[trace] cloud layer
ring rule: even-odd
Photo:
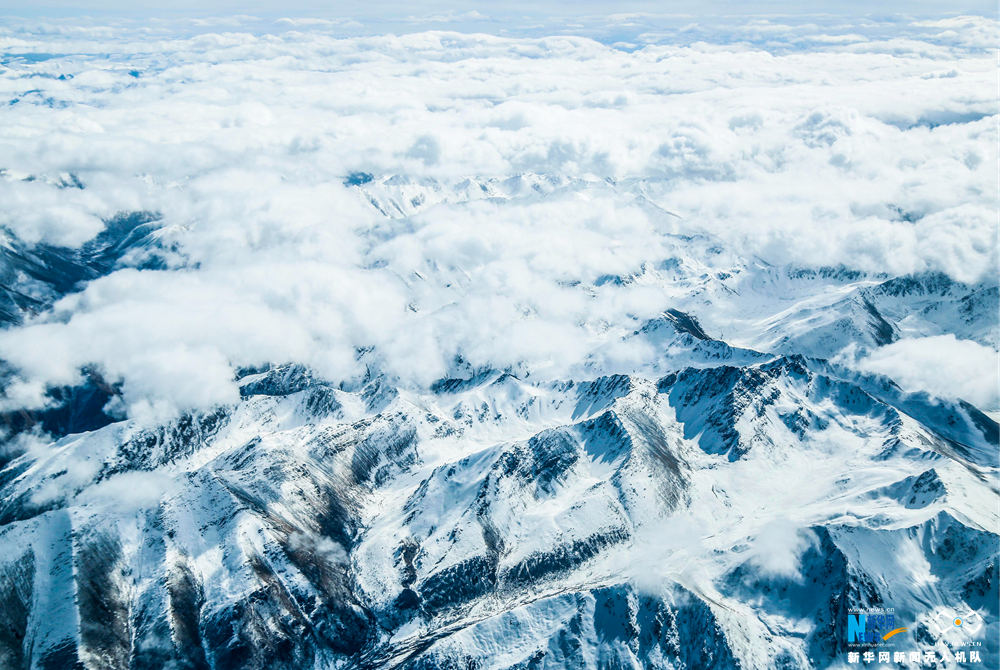
[[[996,277],[996,82],[990,46],[997,23],[974,16],[909,23],[831,20],[821,25],[744,19],[712,35],[700,26],[658,34],[648,16],[629,29],[627,44],[569,36],[534,38],[439,32],[343,38],[344,22],[276,22],[269,31],[248,32],[239,23],[195,28],[187,24],[10,23],[0,30],[1,225],[25,241],[78,247],[120,211],[151,211],[160,214],[164,268],[124,268],[93,282],[22,327],[0,334],[1,355],[19,371],[4,406],[37,406],[47,385],[74,383],[82,366],[94,365],[123,386],[128,411],[136,418],[230,401],[237,397],[234,367],[300,360],[332,380],[362,375],[370,364],[408,384],[424,385],[453,371],[456,359],[558,378],[671,304],[673,286],[608,281],[686,254],[688,265],[709,271],[738,262],[848,267],[889,276],[938,270],[970,284]],[[899,373],[892,350],[870,359],[871,369]],[[368,186],[344,183],[354,172],[373,176]],[[646,352],[621,352],[620,367]],[[69,174],[85,188],[64,188]]]

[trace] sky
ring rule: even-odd
[[[0,0],[0,15],[27,17],[60,17],[99,16],[180,18],[245,15],[267,18],[292,17],[351,18],[367,25],[404,29],[418,19],[447,17],[450,28],[487,27],[493,21],[501,21],[508,28],[528,27],[539,19],[554,23],[598,15],[644,14],[658,16],[685,15],[704,22],[716,15],[775,15],[798,16],[818,14],[845,16],[862,16],[899,14],[916,16],[974,14],[992,17],[997,15],[996,3],[985,0],[891,0],[874,4],[863,0],[808,2],[788,0],[769,0],[750,2],[735,0],[673,0],[666,2],[647,0],[628,0],[613,3],[588,0],[573,2],[461,2],[432,0],[415,3],[398,1],[380,2],[297,0],[282,2],[275,0],[215,0],[211,2],[179,0],[170,3],[115,0],[95,0],[85,3],[68,0]]]

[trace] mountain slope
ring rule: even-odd
[[[245,376],[241,403],[150,431],[121,423],[61,439],[50,449],[17,457],[5,468],[2,505],[3,588],[8,634],[2,651],[13,666],[62,667],[73,657],[89,666],[157,667],[171,660],[183,667],[527,667],[760,667],[771,663],[823,667],[844,651],[845,607],[889,603],[918,630],[945,609],[976,609],[996,628],[996,491],[995,424],[960,405],[942,406],[904,396],[876,378],[842,378],[820,361],[772,356],[762,362],[681,369],[658,380],[623,376],[541,385],[489,370],[421,394],[395,389],[378,378],[347,392],[284,366]],[[998,658],[996,646],[986,641],[986,659]]]

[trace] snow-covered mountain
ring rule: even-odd
[[[277,364],[239,371],[240,401],[150,427],[103,412],[121,390],[96,378],[53,395],[53,407],[32,416],[7,414],[7,424],[22,432],[45,420],[54,442],[21,439],[6,457],[0,506],[4,667],[378,668],[681,667],[825,667],[846,659],[848,609],[889,605],[911,633],[908,650],[933,651],[951,668],[951,648],[936,627],[956,615],[981,618],[984,661],[997,661],[997,423],[970,404],[904,392],[890,380],[824,359],[852,342],[871,348],[912,334],[958,332],[995,346],[996,287],[963,285],[939,276],[877,277],[842,269],[778,268],[762,263],[709,268],[698,258],[713,240],[677,240],[688,253],[626,276],[596,277],[588,292],[619,282],[647,283],[682,292],[662,315],[624,330],[618,340],[650,353],[640,374],[585,374],[614,364],[614,354],[597,351],[578,378],[537,382],[531,371],[478,369],[456,359],[452,376],[420,389],[401,387],[379,371],[377,350],[357,351],[370,372],[352,381],[325,380],[301,364]],[[404,200],[429,202],[443,189],[385,182],[358,191],[380,211],[409,215]],[[458,185],[445,196],[542,197],[552,188],[521,179]],[[750,346],[734,347],[718,336],[718,316],[745,308],[727,327]],[[31,251],[44,281],[47,256]]]
[[[438,31],[372,36],[353,24],[245,18],[147,25],[0,21],[0,435],[0,669],[488,670],[661,668],[996,667],[1000,664],[1000,399],[995,375],[1000,337],[995,214],[995,21],[979,18],[759,19],[717,29],[644,15],[618,15],[576,26],[602,43],[540,23],[520,37]],[[857,641],[863,616],[876,623],[878,645]]]

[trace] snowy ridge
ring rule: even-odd
[[[395,393],[377,378],[349,393],[282,366],[243,378],[246,396],[238,405],[152,431],[117,423],[91,433],[64,437],[44,456],[21,455],[6,466],[3,493],[3,596],[14,635],[3,649],[11,663],[54,667],[74,656],[112,665],[118,657],[143,667],[168,661],[223,667],[358,665],[362,667],[450,667],[458,661],[519,668],[536,658],[558,665],[619,664],[667,668],[689,656],[693,665],[760,667],[766,659],[783,658],[795,666],[826,666],[843,647],[844,607],[889,603],[916,628],[957,607],[975,610],[995,630],[996,536],[996,424],[967,406],[919,401],[876,379],[844,378],[821,361],[781,356],[750,363],[681,369],[658,380],[617,375],[583,383],[530,384],[507,373],[483,371],[467,379],[443,381],[432,394]],[[156,503],[128,483],[138,470],[168,481],[169,494]],[[71,572],[45,570],[62,556]],[[40,619],[37,598],[55,598]],[[992,660],[998,651],[987,635],[984,652]],[[111,616],[112,628],[85,624]]]

